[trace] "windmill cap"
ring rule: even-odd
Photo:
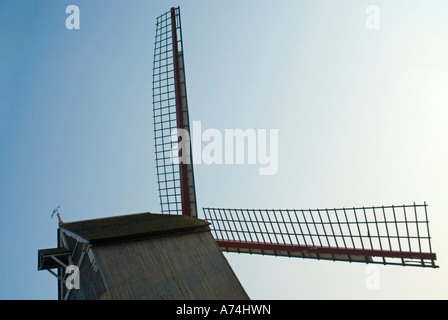
[[[209,222],[191,217],[180,215],[155,214],[147,212],[144,213],[125,215],[103,218],[72,222],[63,223],[60,228],[76,234],[86,240],[92,245],[105,244],[105,243],[129,241],[154,237],[158,237],[186,233],[206,231],[210,231]]]

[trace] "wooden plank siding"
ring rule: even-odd
[[[94,268],[88,256],[86,254],[79,269],[80,279],[80,290],[71,290],[70,295],[68,299],[73,300],[98,300],[107,292],[100,271]],[[79,263],[83,248],[86,243],[77,242],[77,240],[69,236],[66,236],[66,240],[69,247],[73,253],[73,260],[76,265]],[[63,291],[62,294],[62,298],[66,295],[66,286],[62,286]]]
[[[238,299],[249,299],[245,291],[215,241],[210,232],[196,232],[192,233],[98,246],[92,248],[94,257],[103,277],[108,294],[103,298],[114,299],[188,299],[215,300]]]
[[[136,214],[94,219],[60,224],[58,231],[58,247],[50,250],[39,250],[40,254],[65,252],[68,263],[79,267],[80,288],[68,290],[65,284],[65,264],[61,266],[48,265],[49,268],[58,267],[58,274],[62,281],[58,281],[58,298],[74,300],[135,300],[139,299],[168,300],[244,300],[249,298],[212,235],[207,221],[185,216],[174,216],[145,213]]]

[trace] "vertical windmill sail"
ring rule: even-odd
[[[172,8],[157,18],[153,67],[153,107],[155,150],[159,196],[162,213],[179,214],[190,216],[197,216],[193,166],[190,140],[189,136],[181,135],[180,132],[190,132],[183,50],[180,12],[180,8]]]

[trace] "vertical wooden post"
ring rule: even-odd
[[[179,129],[183,129],[185,128],[181,102],[180,76],[179,67],[179,63],[178,40],[177,33],[176,10],[175,8],[171,8],[171,23],[172,41],[173,57],[174,71],[175,99],[176,103],[177,127]],[[181,196],[182,210],[182,214],[188,216],[192,216],[189,197],[189,188],[188,181],[187,164],[181,162],[179,165],[180,173]],[[186,152],[180,148],[178,156],[182,160],[182,152]],[[179,138],[178,142],[180,142],[180,136]]]

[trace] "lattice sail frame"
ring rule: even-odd
[[[436,256],[432,251],[427,214],[427,205],[414,205],[332,209],[282,210],[228,209],[203,208],[204,217],[211,223],[212,231],[222,251],[232,252],[307,258],[311,259],[386,264],[438,268],[435,264]],[[179,8],[173,8],[157,18],[153,68],[153,108],[156,163],[159,195],[162,213],[197,216],[197,210],[192,157],[190,141],[182,141],[176,129],[183,129],[190,133],[185,75],[181,23]],[[181,158],[190,158],[186,163],[178,163]]]
[[[206,219],[212,223],[212,231],[222,251],[257,254],[296,257],[324,260],[342,261],[427,267],[435,268],[436,255],[432,252],[426,204],[414,205],[371,207],[334,209],[282,210],[228,209],[203,208]]]
[[[190,141],[182,141],[178,134],[177,130],[182,129],[189,133],[190,131],[184,63],[182,35],[180,13],[180,8],[173,8],[157,18],[154,52],[153,71],[153,107],[155,150],[159,196],[162,213],[175,214],[181,214],[191,216],[197,216],[196,201],[192,155]],[[180,159],[189,159],[184,162]]]

